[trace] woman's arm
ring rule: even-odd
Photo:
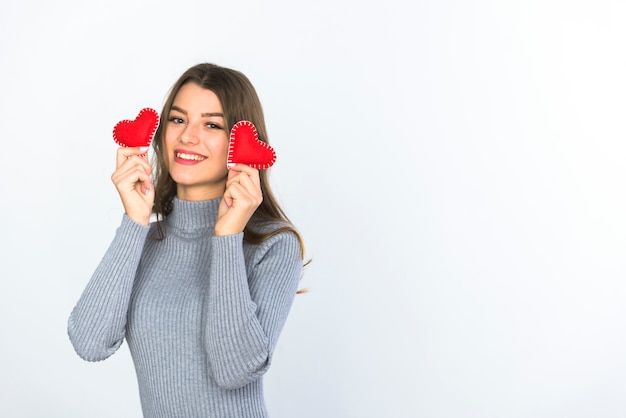
[[[115,353],[122,343],[125,333],[127,312],[135,276],[149,227],[141,225],[124,215],[122,222],[111,244],[86,287],[71,314],[68,321],[68,333],[71,341],[78,355],[88,361],[98,361],[103,360]]]
[[[275,235],[258,246],[251,271],[246,272],[242,242],[243,234],[214,237],[210,261],[210,279],[206,303],[206,323],[205,346],[208,354],[210,373],[219,385],[227,390],[241,387],[263,375],[269,368],[271,357],[297,291],[302,267],[299,242],[294,234],[286,232]]]

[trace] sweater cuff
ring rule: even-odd
[[[123,214],[121,223],[117,231],[117,233],[122,235],[139,236],[144,240],[150,229],[150,224],[145,226],[135,221],[126,214]]]

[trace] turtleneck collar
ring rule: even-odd
[[[172,228],[188,231],[202,229],[213,229],[217,220],[218,211],[221,198],[202,201],[189,201],[181,200],[174,196],[173,203],[173,207],[171,212],[166,219],[166,225]]]

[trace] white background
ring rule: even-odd
[[[622,0],[418,1],[319,0],[314,2],[273,1],[25,1],[5,3],[0,14],[1,229],[0,274],[0,417],[141,417],[134,370],[126,346],[106,362],[91,364],[77,358],[66,335],[66,318],[113,236],[123,212],[110,178],[114,163],[113,125],[147,106],[160,109],[171,84],[188,67],[204,60],[239,69],[251,78],[264,103],[271,140],[279,155],[271,180],[282,204],[304,235],[312,261],[303,284],[312,291],[297,298],[266,380],[268,406],[274,418],[378,417],[626,417],[626,283],[625,117],[626,109],[626,4]]]

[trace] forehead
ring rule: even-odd
[[[210,112],[211,113],[222,112],[222,105],[217,95],[212,90],[206,89],[194,83],[185,83],[179,90],[174,98],[173,105],[186,111],[198,111],[202,113]]]

